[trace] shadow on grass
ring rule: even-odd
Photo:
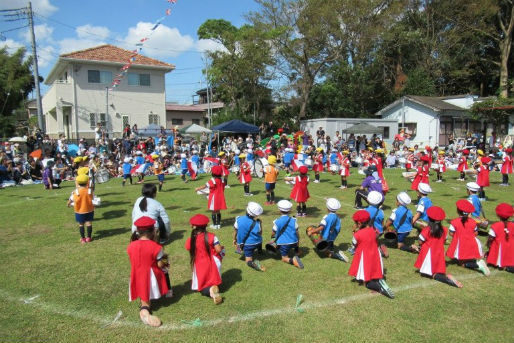
[[[94,239],[97,240],[117,235],[130,233],[132,231],[128,228],[113,228],[115,229],[110,229],[95,231],[95,234]]]
[[[232,268],[222,273],[222,282],[221,288],[223,292],[226,292],[233,286],[237,283],[241,281],[242,281],[242,272],[240,269]]]
[[[191,212],[200,210],[200,207],[188,207],[190,208],[185,208],[184,211],[186,211]]]
[[[102,207],[114,206],[127,204],[131,203],[128,201],[102,201]]]
[[[184,232],[185,234],[186,230],[179,230],[175,231],[172,231],[169,236],[169,238],[170,242],[174,242],[174,241],[182,239],[184,236]]]
[[[172,206],[165,207],[165,209],[170,210],[180,209],[181,208],[180,206],[176,206],[172,205]]]
[[[106,220],[123,217],[126,214],[127,210],[123,209],[121,210],[116,210],[104,212],[101,218],[98,219],[100,220]]]
[[[152,305],[153,310],[157,310],[163,307],[167,307],[172,304],[177,303],[182,297],[194,293],[198,293],[192,290],[191,289],[191,279],[181,284],[172,285],[173,293],[173,297],[171,298],[162,297]]]

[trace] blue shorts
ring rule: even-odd
[[[124,174],[123,177],[124,180],[128,179],[126,178],[131,178],[131,174]]]
[[[181,171],[181,175],[186,175],[188,173],[188,169],[182,169]]]
[[[249,245],[245,244],[243,249],[245,257],[253,257],[253,254],[256,248],[257,249],[260,245],[261,247],[261,243],[257,243],[259,244],[255,244]]]
[[[398,243],[403,243],[405,239],[410,233],[410,231],[406,232],[400,233],[397,233],[397,239]]]
[[[295,249],[298,247],[298,243],[294,243],[290,244],[278,245],[278,248],[281,256],[288,256],[289,252],[291,249]]]
[[[275,183],[265,183],[265,189],[268,191],[274,190],[275,188]]]
[[[289,168],[291,164],[290,162],[285,162],[284,165],[286,168]]]
[[[75,213],[75,218],[78,223],[83,223],[87,221],[93,221],[94,217],[94,211],[92,211],[92,212],[80,214],[81,213]]]
[[[165,178],[164,174],[158,174],[157,177],[159,182],[163,182],[164,180],[164,176]]]

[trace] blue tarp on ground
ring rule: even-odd
[[[234,119],[211,128],[211,130],[216,131],[226,132],[241,133],[257,133],[259,132],[259,128],[257,126],[244,122],[240,120]]]

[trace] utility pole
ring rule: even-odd
[[[206,91],[207,95],[208,111],[208,127],[210,130],[212,123],[212,114],[210,101],[209,82],[209,78],[208,80],[209,74],[209,68],[208,64],[207,57],[205,57],[206,75],[206,84],[207,86]]]
[[[107,135],[109,135],[109,130],[108,132],[107,128],[109,124],[109,87],[106,87],[106,105],[105,122],[105,126],[107,126],[103,129],[106,131]],[[112,138],[111,136],[110,138]]]
[[[36,91],[37,114],[38,118],[38,126],[42,132],[46,132],[45,123],[43,119],[42,106],[39,78],[38,65],[34,28],[33,15],[31,2],[29,0],[27,9],[27,13],[30,29],[32,50],[33,64],[34,79]]]

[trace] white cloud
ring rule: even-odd
[[[40,25],[35,25],[34,28],[34,32],[36,40],[37,41],[39,45],[42,41],[50,42],[49,43],[53,42],[52,33],[53,35],[54,28],[49,26],[46,24],[42,24]],[[28,30],[23,33],[23,36],[26,42],[30,43],[31,41],[31,37],[30,30]]]
[[[13,53],[21,47],[24,47],[25,45],[11,39],[8,39],[4,41],[0,40],[0,48],[2,48],[6,47],[9,54]]]
[[[208,39],[201,39],[196,42],[196,46],[199,51],[211,51],[209,52],[216,51],[227,51],[225,47],[221,44],[212,40]]]
[[[175,57],[181,54],[181,53],[194,47],[194,40],[188,35],[182,35],[177,28],[171,28],[162,24],[156,29],[152,31],[154,24],[147,22],[138,22],[136,26],[129,28],[127,35],[123,40],[126,42],[125,48],[133,49],[136,43],[140,42],[141,38],[149,37],[148,41],[144,43],[143,54],[149,56],[157,58]]]
[[[61,54],[84,49],[104,44],[106,44],[106,40],[111,34],[109,29],[103,26],[95,26],[88,24],[81,26],[77,27],[76,32],[77,38],[66,38],[58,41],[59,48],[59,52]]]
[[[32,5],[33,11],[44,16],[49,16],[59,9],[50,3],[50,0],[32,0]],[[13,9],[25,7],[27,6],[27,0],[2,0],[0,3],[0,9]]]
[[[41,68],[47,67],[49,65],[54,63],[56,58],[56,50],[53,46],[49,45],[47,46],[42,46],[37,49],[38,61],[38,66]]]

